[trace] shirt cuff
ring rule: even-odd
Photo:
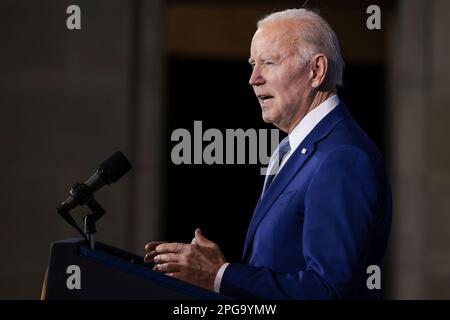
[[[214,283],[214,291],[218,293],[220,293],[220,290],[222,278],[226,268],[227,268],[230,263],[224,263],[219,270],[216,275],[216,277]]]

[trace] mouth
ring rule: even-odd
[[[263,104],[270,100],[274,98],[273,96],[269,95],[257,95],[257,97],[261,104]]]

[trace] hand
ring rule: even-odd
[[[173,277],[193,284],[209,290],[214,290],[214,281],[219,269],[226,261],[218,245],[205,238],[201,233],[200,229],[196,229],[194,238],[190,244],[179,243],[151,242],[145,247],[148,252],[145,257],[146,262],[154,261],[156,265],[154,269]]]

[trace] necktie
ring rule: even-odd
[[[266,177],[264,188],[264,193],[262,194],[265,194],[270,185],[278,172],[280,168],[281,163],[286,154],[291,150],[288,137],[285,137],[281,142],[278,147],[278,157],[275,153],[275,157],[274,159],[277,163],[274,164],[273,167],[276,170],[271,170]]]

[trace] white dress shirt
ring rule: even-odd
[[[339,104],[340,100],[337,95],[333,95],[323,102],[307,114],[305,116],[297,125],[288,136],[290,148],[291,149],[283,158],[278,167],[278,161],[273,161],[278,153],[278,148],[273,152],[267,171],[266,179],[269,174],[277,174],[295,151],[297,148],[305,138],[325,116],[335,108]],[[216,276],[214,284],[214,291],[218,293],[220,292],[220,287],[223,275],[229,263],[225,263],[220,268]],[[309,150],[302,150],[302,152],[306,152]]]

